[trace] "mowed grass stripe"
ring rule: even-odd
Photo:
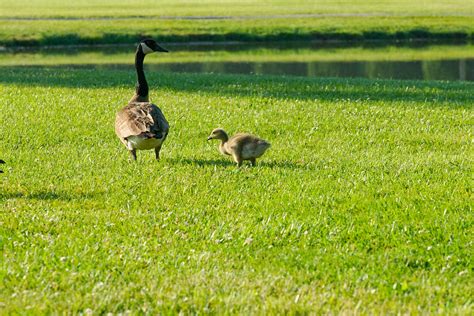
[[[430,0],[428,4],[423,2],[415,3],[409,0],[367,0],[362,2],[354,0],[344,1],[322,0],[295,0],[291,1],[271,0],[258,1],[254,0],[237,1],[233,0],[162,0],[158,3],[152,0],[133,1],[127,0],[80,0],[67,4],[61,1],[52,0],[3,0],[1,6],[0,17],[80,17],[84,18],[91,17],[124,17],[133,16],[137,17],[184,16],[236,16],[247,17],[267,15],[323,14],[385,14],[438,16],[463,14],[472,15],[474,6],[470,1],[452,0],[448,2],[441,0]]]
[[[474,7],[471,2],[460,0],[444,1],[438,0],[416,3],[408,0],[362,1],[299,0],[290,2],[277,0],[255,1],[218,1],[214,0],[198,1],[139,1],[108,1],[84,0],[66,4],[60,1],[18,1],[4,0],[0,5],[0,46],[31,46],[128,43],[137,41],[144,36],[151,36],[166,42],[213,41],[267,41],[308,40],[411,40],[415,39],[434,40],[472,40]],[[215,17],[235,17],[239,19],[220,20]],[[166,20],[149,20],[167,16]],[[181,20],[172,20],[181,17],[189,17]]]
[[[420,312],[469,314],[473,310],[471,301],[472,167],[473,83],[434,82],[169,74],[147,73],[153,101],[159,105],[172,125],[169,138],[163,147],[161,162],[155,162],[152,152],[140,152],[138,164],[132,163],[113,131],[114,112],[125,104],[133,91],[134,73],[122,71],[2,67],[0,82],[4,101],[0,106],[0,150],[6,163],[0,184],[1,235],[4,255],[2,300],[4,313],[92,312],[97,313],[136,311],[150,312],[270,313],[279,312],[348,312],[357,309],[365,313]],[[210,130],[218,125],[232,132],[249,131],[269,140],[273,145],[254,168],[239,169],[205,140]]]

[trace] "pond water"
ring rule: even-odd
[[[435,60],[425,61],[421,60],[411,61],[366,61],[322,62],[199,62],[177,63],[168,63],[149,65],[148,69],[157,71],[176,72],[209,73],[257,74],[283,75],[317,77],[348,77],[371,78],[406,79],[427,80],[461,80],[474,81],[474,59],[457,59],[455,60]]]
[[[465,44],[459,45],[431,45],[416,43],[397,45],[368,44],[355,46],[351,45],[311,43],[295,43],[257,44],[230,43],[218,45],[166,45],[172,53],[156,55],[146,60],[146,69],[153,71],[204,73],[218,73],[301,76],[312,77],[349,77],[427,80],[474,81],[474,46]],[[123,46],[119,47],[85,48],[67,49],[61,48],[37,50],[4,51],[0,53],[0,65],[41,65],[71,67],[90,67],[130,69],[133,65],[133,46]]]

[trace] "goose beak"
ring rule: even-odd
[[[155,43],[154,47],[153,48],[154,51],[157,52],[167,52],[169,51],[159,45]]]
[[[207,139],[207,141],[211,140],[212,138],[210,135]]]

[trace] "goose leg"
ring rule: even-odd
[[[252,165],[252,166],[256,166],[256,158],[251,158],[250,161]]]
[[[129,151],[131,155],[133,160],[136,161],[137,159],[136,153],[136,149],[133,149]]]
[[[160,154],[161,146],[157,147],[155,149],[155,154],[156,160],[160,160]]]

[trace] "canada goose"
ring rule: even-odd
[[[0,164],[5,164],[5,161],[0,159]],[[3,173],[3,170],[0,170],[0,173]]]
[[[168,135],[169,125],[162,112],[156,105],[149,102],[148,87],[143,68],[143,62],[146,54],[157,52],[167,52],[167,50],[161,47],[153,39],[147,39],[139,42],[135,55],[135,65],[137,76],[136,92],[127,105],[117,113],[115,123],[115,132],[132,156],[133,160],[136,160],[136,150],[144,150],[155,149],[156,160],[159,160],[159,155],[162,144]]]
[[[266,150],[272,145],[268,142],[253,135],[245,133],[240,133],[233,136],[229,139],[227,133],[221,127],[213,130],[207,140],[216,139],[222,140],[218,150],[225,155],[231,155],[240,168],[242,164],[243,160],[250,160],[250,161],[254,167],[256,164],[256,159],[263,155]]]

